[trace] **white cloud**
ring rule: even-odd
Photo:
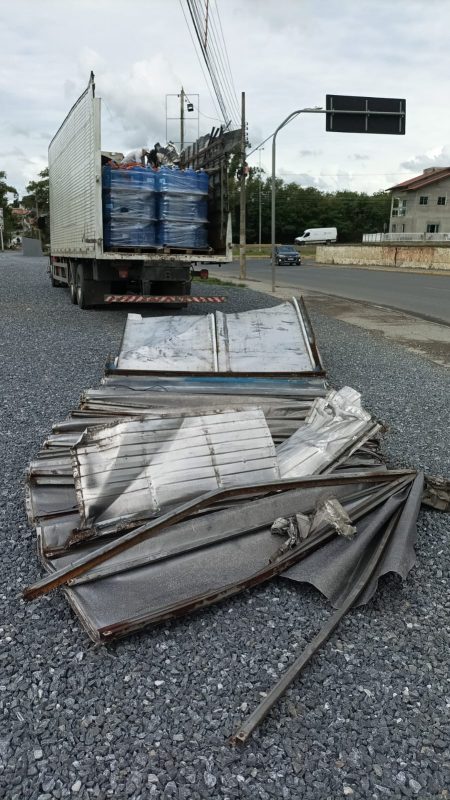
[[[437,148],[422,154],[417,155],[410,159],[401,163],[401,168],[415,172],[419,172],[429,167],[446,167],[450,165],[450,151],[448,147],[445,146]]]
[[[255,148],[292,110],[324,103],[326,93],[354,94],[405,97],[407,101],[406,136],[393,137],[352,135],[326,133],[323,115],[301,115],[280,132],[277,143],[277,172],[320,188],[349,188],[370,192],[382,189],[427,166],[450,163],[450,111],[445,107],[443,79],[450,73],[450,55],[447,32],[450,26],[450,4],[411,0],[400,7],[389,0],[343,0],[339,4],[332,0],[211,0],[218,3],[239,103],[241,89],[245,90],[250,139]],[[9,181],[23,190],[26,181],[45,164],[47,144],[71,106],[86,85],[92,68],[96,74],[97,94],[103,98],[102,134],[104,148],[125,149],[165,138],[165,95],[179,92],[182,82],[187,92],[200,93],[201,134],[213,125],[217,112],[205,82],[178,0],[133,0],[132,4],[121,0],[20,0],[11,12],[11,4],[0,5],[0,103],[3,124],[0,129],[0,169],[6,169]],[[262,167],[271,174],[271,141],[260,154]],[[252,165],[260,163],[258,152],[249,158]],[[353,160],[355,171],[347,169]]]

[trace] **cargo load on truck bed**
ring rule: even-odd
[[[92,73],[88,86],[70,111],[49,145],[50,239],[50,272],[53,286],[69,286],[72,301],[83,308],[111,301],[111,296],[121,302],[144,297],[150,301],[183,304],[190,293],[192,264],[228,262],[232,260],[231,222],[228,204],[228,162],[239,143],[240,132],[216,128],[179,152],[173,144],[148,146],[124,155],[116,150],[101,148],[101,99],[95,95],[94,77]]]

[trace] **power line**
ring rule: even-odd
[[[215,24],[213,21],[210,27],[211,31],[210,46],[207,46],[206,36],[204,41],[202,35],[203,28],[202,9],[201,5],[195,0],[186,0],[191,19],[201,52],[203,56],[220,109],[225,122],[229,123],[237,112],[233,100],[233,96],[232,91],[230,95],[229,81],[224,70],[224,63],[219,50],[215,30]],[[228,111],[227,104],[233,111],[232,115]],[[205,12],[209,6],[205,6]]]
[[[227,121],[227,114],[226,107],[217,82],[215,75],[212,70],[203,43],[200,32],[201,27],[198,15],[198,9],[192,0],[187,0],[187,4],[188,8],[197,38],[200,48],[202,54],[209,74],[224,121]]]
[[[218,117],[213,117],[202,112],[198,106],[197,111],[199,114],[207,119],[218,122],[222,123],[222,118]],[[187,101],[192,103],[191,99],[185,91],[185,97]]]
[[[214,9],[212,6],[209,17],[209,27],[214,46],[217,54],[217,61],[220,62],[220,68],[224,81],[223,87],[229,101],[230,105],[233,109],[237,119],[239,118],[239,105],[236,94],[232,77],[231,68],[225,52],[226,45],[224,39],[221,43],[214,18]],[[218,15],[217,2],[215,3],[215,10]]]
[[[213,63],[223,96],[235,116],[235,119],[239,119],[239,106],[235,91],[232,86],[232,81],[231,68],[227,69],[226,59],[222,53],[223,47],[217,29],[214,16],[214,8],[212,5],[212,0],[204,0],[205,35],[204,44],[205,51],[208,53]],[[198,15],[201,20],[201,12],[199,11]],[[201,0],[198,1],[202,10]]]
[[[219,117],[219,111],[216,102],[214,98],[208,81],[205,72],[202,62],[197,50],[194,39],[192,35],[188,20],[184,11],[183,4],[183,0],[179,0],[179,2],[193,46],[195,52],[207,87],[215,110],[218,115],[217,120],[221,121],[222,118]]]
[[[234,94],[239,109],[239,107],[236,88],[234,83],[233,74],[231,68],[226,42],[223,31],[217,0],[215,0],[216,12],[219,23],[220,31],[224,47],[226,59],[231,79],[232,86]]]

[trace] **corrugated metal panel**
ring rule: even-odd
[[[271,308],[259,309],[241,313],[227,314],[218,311],[203,318],[189,318],[182,316],[143,318],[138,314],[129,314],[119,357],[110,370],[154,372],[192,372],[237,374],[282,374],[313,373],[321,369],[320,358],[313,355],[307,331],[307,323],[296,299]]]
[[[51,233],[51,254],[68,254],[75,253],[94,254],[96,249],[95,240],[102,237],[101,218],[101,165],[100,142],[100,99],[94,98],[91,83],[68,115],[49,146],[50,229]]]
[[[143,318],[140,314],[128,314],[121,348],[117,364],[118,369],[129,370],[141,370],[209,372],[217,372],[217,361],[215,339],[215,322],[213,314],[195,317],[176,316]]]
[[[355,390],[349,387],[344,387],[339,391],[331,390],[326,397],[316,399],[304,424],[300,426],[296,432],[277,447],[277,458],[282,478],[291,478],[320,473],[329,465],[333,463],[344,453],[349,453],[355,445],[359,446],[370,436],[374,435],[379,427],[361,405],[361,395]]]
[[[257,371],[263,373],[310,372],[315,369],[315,363],[311,352],[302,318],[295,300],[273,307],[232,314],[225,314],[216,310],[219,371],[238,373]]]
[[[72,460],[77,497],[83,524],[87,526],[113,519],[132,519],[156,513],[161,509],[219,488],[272,480],[279,477],[274,445],[263,413],[259,408],[243,411],[232,411],[187,418],[146,419],[107,426],[87,431],[72,452]]]

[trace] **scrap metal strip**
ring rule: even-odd
[[[306,347],[307,351],[311,364],[311,365],[318,366],[313,354],[311,348],[308,335],[301,311],[300,310],[299,305],[296,298],[293,296],[291,301],[296,313],[298,319],[303,341]]]
[[[402,511],[401,506],[393,514],[381,538],[366,567],[353,587],[343,604],[327,621],[319,632],[296,659],[244,723],[233,735],[230,739],[230,744],[243,744],[257,727],[319,649],[329,638],[346,614],[355,603],[363,591],[377,567],[382,557],[391,536],[400,518]]]

